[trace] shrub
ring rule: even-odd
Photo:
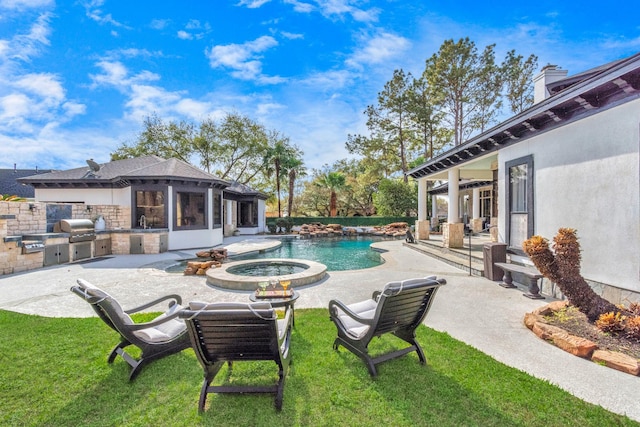
[[[276,221],[276,225],[282,232],[283,228],[285,233],[290,233],[293,226],[293,222],[288,218],[280,218]]]
[[[595,323],[596,327],[597,327],[604,332],[609,332],[616,333],[624,330],[624,320],[627,318],[619,312],[608,312],[599,316]]]
[[[633,339],[640,340],[640,314],[627,319],[625,326],[625,333],[628,338]]]
[[[267,222],[267,226],[270,234],[276,234],[277,230],[277,226],[275,222]]]

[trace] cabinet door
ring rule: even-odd
[[[48,245],[50,246],[45,246],[44,255],[44,260],[43,265],[45,266],[49,266],[58,264],[58,257],[59,245]]]
[[[130,236],[130,254],[142,254],[144,253],[143,242],[143,236],[137,235],[134,235]]]

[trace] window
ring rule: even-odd
[[[522,243],[533,235],[534,229],[533,212],[533,155],[510,161],[506,163],[506,184],[505,188],[506,192],[507,213],[506,222],[506,235],[508,240],[508,244],[513,250],[522,252]]]
[[[214,192],[213,197],[213,228],[222,228],[222,194]]]
[[[256,200],[251,202],[238,202],[238,227],[256,227],[258,224],[258,204]]]
[[[168,228],[165,204],[165,192],[158,190],[137,190],[135,193],[135,202],[134,215],[135,213],[133,228],[141,228],[145,226],[149,228]]]
[[[480,217],[490,220],[491,216],[492,194],[492,190],[480,190]]]
[[[204,192],[188,192],[178,191],[176,194],[176,228],[182,228],[199,229],[206,228],[206,212],[205,205],[206,198]]]

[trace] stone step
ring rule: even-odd
[[[419,243],[415,244],[404,243],[405,246],[431,257],[435,258],[459,269],[467,272],[471,271],[471,275],[484,277],[484,264],[483,260],[472,255],[471,260],[471,269],[469,265],[469,257],[468,253],[464,257],[464,254],[444,248],[435,244],[420,241]]]

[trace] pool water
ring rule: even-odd
[[[369,245],[384,239],[365,236],[351,237],[306,239],[285,239],[279,248],[262,253],[255,253],[231,257],[230,261],[254,259],[279,258],[289,258],[304,259],[318,262],[326,265],[328,271],[334,271],[353,270],[369,268],[382,264],[383,260],[379,253],[371,249]]]
[[[309,267],[299,264],[280,262],[261,263],[257,262],[258,263],[245,264],[228,268],[227,272],[231,274],[250,276],[277,276],[288,275],[302,272]]]

